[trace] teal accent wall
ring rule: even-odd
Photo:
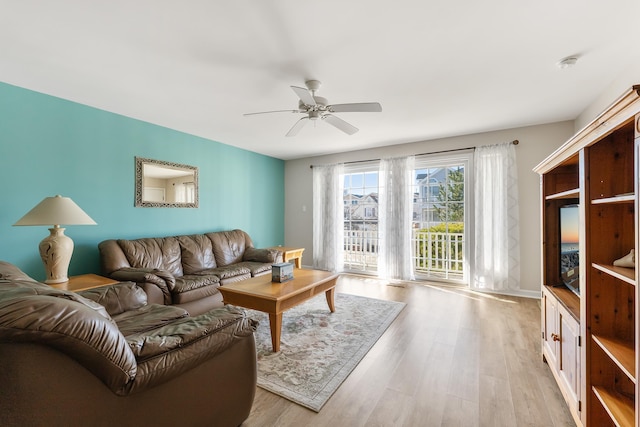
[[[284,244],[284,161],[148,123],[6,84],[0,82],[0,180],[2,191],[0,210],[0,259],[15,264],[35,279],[43,280],[45,275],[38,251],[38,243],[49,234],[48,227],[12,227],[14,223],[44,198],[58,194],[71,198],[97,222],[98,226],[67,226],[65,233],[74,240],[75,248],[68,274],[99,273],[98,243],[104,239],[154,237],[233,229],[238,228],[247,231],[257,247]],[[134,208],[134,176],[136,156],[192,165],[199,168],[199,208]]]

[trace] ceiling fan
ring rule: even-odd
[[[317,80],[309,80],[305,82],[306,88],[291,86],[292,90],[295,92],[299,99],[298,108],[293,110],[280,110],[250,113],[243,114],[246,116],[261,114],[276,113],[281,112],[302,113],[306,115],[298,120],[286,134],[287,138],[297,135],[307,122],[321,120],[350,135],[356,133],[359,129],[331,113],[354,112],[381,112],[382,108],[379,102],[355,103],[329,104],[327,99],[316,95],[316,93],[321,85],[321,82]]]

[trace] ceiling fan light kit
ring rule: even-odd
[[[345,133],[351,135],[358,132],[358,128],[350,124],[338,117],[332,114],[336,112],[381,112],[382,108],[379,102],[335,104],[330,104],[326,98],[315,95],[321,85],[321,82],[317,80],[309,80],[305,82],[306,88],[290,86],[299,99],[297,110],[279,110],[251,113],[246,113],[245,116],[251,115],[284,112],[301,113],[306,115],[298,120],[286,134],[287,137],[295,136],[304,126],[309,120],[316,121],[319,119],[335,127]]]

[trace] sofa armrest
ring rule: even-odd
[[[69,292],[60,291],[56,292],[52,290],[46,294],[6,300],[0,303],[0,342],[14,342],[31,343],[50,347],[68,355],[82,365],[111,389],[115,393],[122,389],[126,389],[135,376],[137,368],[135,356],[117,326],[107,314],[99,312],[105,308],[91,301],[83,301],[81,297]]]
[[[138,283],[150,283],[157,286],[162,292],[165,304],[171,304],[172,301],[171,292],[175,287],[175,277],[168,271],[156,269],[131,268],[123,268],[110,273],[110,277],[116,280],[123,281],[130,281]]]
[[[261,249],[250,247],[245,250],[243,257],[243,261],[248,261],[266,263],[277,263],[278,257],[281,253],[279,251],[272,249]]]
[[[108,313],[112,316],[120,314],[126,311],[135,310],[144,306],[147,304],[147,294],[138,286],[132,282],[123,282],[121,283],[104,286],[78,292],[82,296],[104,306]]]
[[[257,322],[247,317],[244,310],[231,306],[225,306],[194,317],[187,317],[155,330],[128,336],[126,338],[138,362],[138,367],[135,380],[128,385],[127,390],[122,390],[121,395],[136,393],[168,381],[225,351],[244,338],[253,334],[257,326]]]
[[[132,267],[119,245],[117,241],[113,239],[109,239],[101,242],[98,245],[100,256],[101,268],[102,274],[108,276],[112,272],[122,268]]]

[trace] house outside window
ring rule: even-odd
[[[466,235],[470,227],[466,226],[468,203],[467,191],[470,187],[467,183],[470,154],[466,154],[452,158],[427,158],[417,159],[412,186],[413,198],[412,255],[416,277],[464,282],[468,276],[467,254],[468,242]],[[365,164],[345,165],[344,186],[344,263],[346,271],[377,273],[377,261],[379,244],[378,227],[378,161]]]

